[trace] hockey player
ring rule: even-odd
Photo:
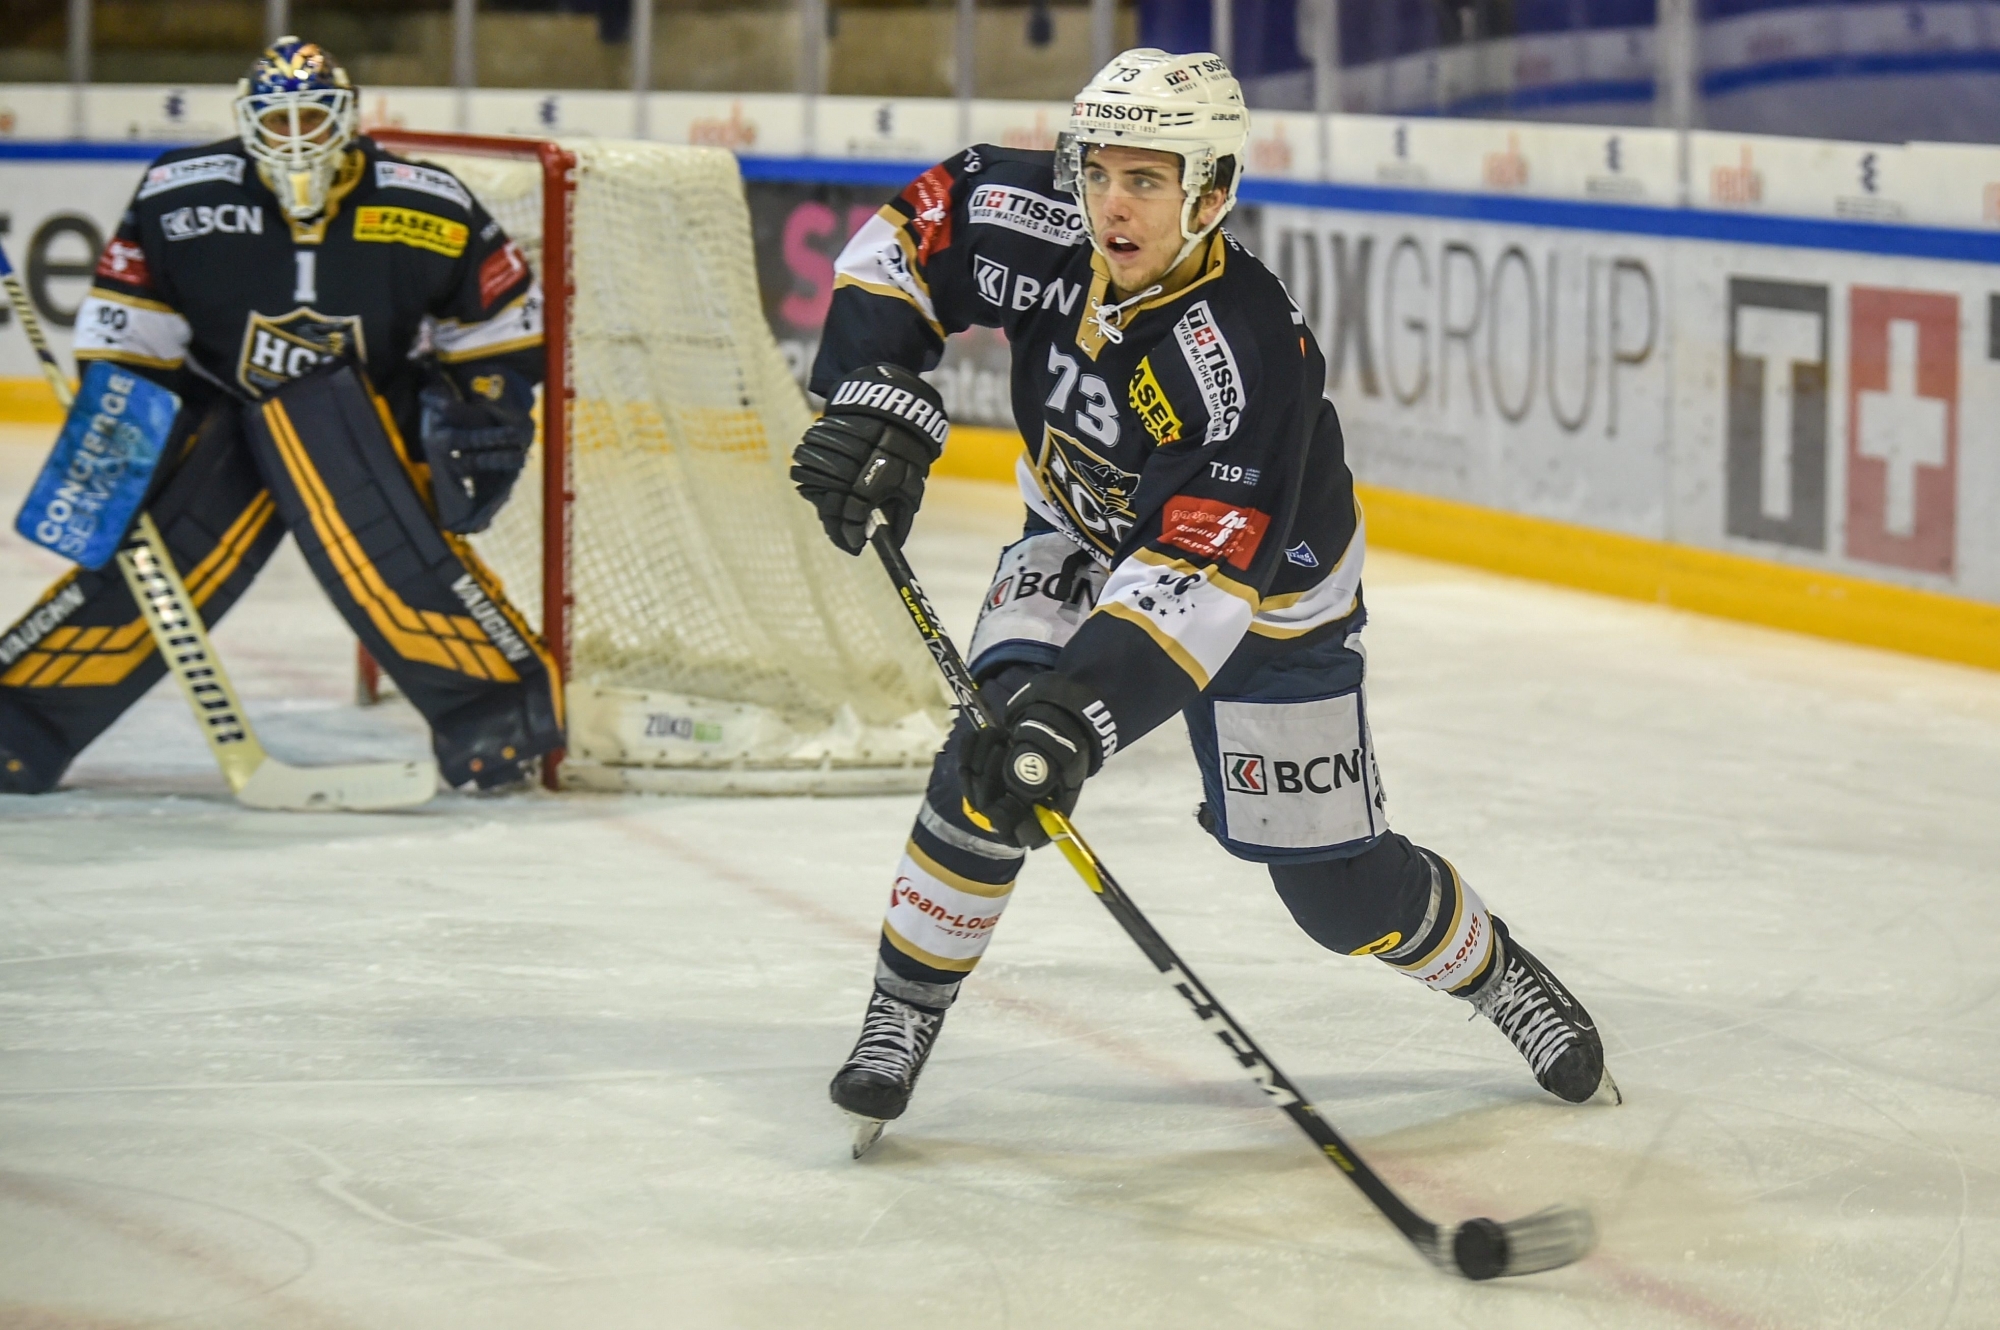
[[[182,395],[178,453],[163,462],[147,505],[208,623],[227,613],[289,530],[336,608],[430,724],[446,780],[489,787],[520,781],[536,757],[562,744],[561,694],[554,663],[460,535],[484,528],[509,492],[535,435],[530,410],[542,363],[541,293],[523,253],[450,172],[393,157],[358,132],[357,92],[324,49],[286,36],[257,59],[234,104],[241,138],[163,154],[149,169],[101,258],[74,332],[78,360],[114,360]],[[75,756],[160,677],[165,667],[117,568],[68,573],[0,640],[0,793],[52,789]]]
[[[1238,84],[1218,57],[1145,49],[1119,55],[1081,91],[1054,154],[977,146],[922,174],[856,234],[844,251],[812,385],[829,404],[795,452],[793,478],[838,547],[859,552],[870,511],[880,508],[902,540],[944,439],[942,399],[917,374],[937,365],[946,335],[974,324],[1004,328],[1013,352],[1012,401],[1028,449],[1016,468],[1028,512],[1024,538],[1004,551],[966,655],[1003,722],[975,735],[962,720],[939,756],[895,876],[862,1034],[830,1085],[833,1102],[864,1120],[900,1116],[962,983],[988,945],[1027,849],[1046,842],[1032,806],[1069,810],[1103,762],[1178,711],[1185,717],[1205,788],[1199,820],[1232,855],[1267,865],[1279,896],[1308,935],[1336,953],[1375,957],[1424,984],[1467,1001],[1511,1039],[1544,1089],[1571,1103],[1614,1091],[1587,1011],[1509,931],[1445,857],[1389,829],[1364,703],[1361,578],[1365,537],[1319,347],[1279,281],[1219,226],[1235,200],[1249,128]]]

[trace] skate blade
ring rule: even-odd
[[[1604,1101],[1607,1097],[1611,1106],[1618,1106],[1623,1104],[1622,1091],[1612,1077],[1607,1066],[1602,1071],[1599,1085],[1588,1102]]]
[[[852,1157],[857,1160],[861,1159],[880,1139],[886,1124],[884,1120],[849,1114],[853,1121],[854,1133],[852,1148]]]

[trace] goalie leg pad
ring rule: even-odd
[[[977,965],[1009,900],[1026,852],[998,838],[966,805],[958,776],[958,749],[970,732],[961,720],[934,762],[930,783],[895,874],[879,946],[878,985],[904,1000],[939,1011],[950,1004],[962,979]],[[884,973],[898,981],[894,987],[883,981]]]
[[[431,725],[440,769],[449,784],[502,785],[521,778],[534,758],[563,744],[561,689],[554,660],[465,542],[442,532],[422,498],[390,416],[351,367],[294,381],[270,400],[243,408],[253,453],[284,519],[318,581],[357,636]]]
[[[166,665],[115,561],[96,571],[77,569],[59,578],[27,613],[0,634],[0,791],[31,794],[53,789],[76,756],[163,676]],[[212,629],[245,592],[285,534],[243,438],[233,403],[220,402],[197,418],[186,412],[171,437],[181,442],[148,508],[206,624]]]

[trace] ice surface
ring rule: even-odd
[[[169,685],[162,685],[77,763],[62,793],[0,806],[0,1325],[369,1328],[1076,1326],[1989,1327],[2000,1323],[2000,892],[2000,676],[1806,640],[1381,554],[1370,562],[1372,712],[1395,824],[1448,855],[1599,1016],[1626,1106],[1569,1108],[1542,1094],[1497,1031],[1374,962],[1326,956],[1296,930],[1258,870],[1223,856],[1190,821],[1197,786],[1178,726],[1135,746],[1091,785],[1076,819],[1156,923],[1337,1126],[1418,1206],[1445,1221],[1579,1200],[1597,1212],[1602,1247],[1578,1267],[1499,1285],[1470,1286],[1432,1273],[1228,1062],[1054,854],[1038,853],[906,1116],[862,1163],[823,1087],[859,1025],[879,910],[911,801],[447,796],[406,815],[283,815],[235,807]],[[423,730],[406,707],[351,708],[348,639],[288,548],[217,638],[271,747],[293,762],[421,755]],[[920,525],[912,560],[961,635],[1016,510],[991,490],[943,483]],[[0,537],[0,613],[11,618],[58,565]],[[0,444],[0,493],[10,513],[40,452]]]

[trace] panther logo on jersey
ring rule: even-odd
[[[366,361],[362,319],[356,315],[332,316],[302,306],[282,316],[270,316],[254,311],[249,314],[239,355],[238,382],[254,393],[267,393],[321,365],[350,355],[358,364]]]
[[[1041,489],[1072,526],[1071,535],[1108,557],[1120,547],[1137,520],[1131,501],[1139,479],[1138,474],[1121,469],[1083,445],[1078,439],[1052,426],[1045,426],[1044,438],[1033,467]]]

